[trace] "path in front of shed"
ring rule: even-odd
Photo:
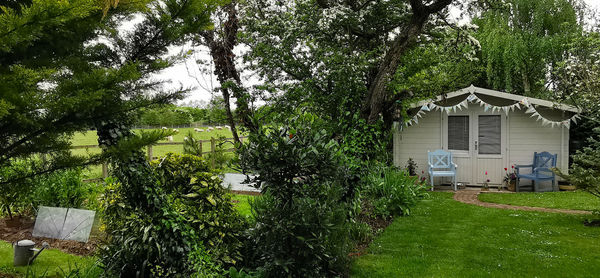
[[[481,191],[471,190],[462,190],[455,192],[454,196],[453,196],[455,200],[463,203],[476,205],[484,207],[496,208],[503,209],[522,210],[527,211],[534,211],[556,213],[579,214],[593,214],[589,211],[575,210],[563,209],[543,208],[537,207],[519,206],[502,204],[483,202],[478,199],[478,195],[482,192]],[[500,193],[487,193],[490,194],[502,194]]]

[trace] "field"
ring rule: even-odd
[[[194,128],[181,128],[177,134],[173,135],[173,142],[183,143],[185,137],[187,137],[189,132],[193,133],[194,138],[201,140],[209,140],[212,138],[218,139],[219,137],[232,138],[232,132],[226,129],[220,130],[214,130],[211,132],[194,132]],[[88,132],[74,134],[72,141],[74,147],[78,146],[97,145],[97,138],[96,131],[86,131]],[[157,157],[162,156],[170,152],[177,153],[183,153],[183,145],[159,145],[157,146],[153,146],[153,156]],[[86,178],[100,178],[102,175],[101,165],[95,165],[88,168],[85,172]],[[94,147],[96,148],[88,148],[74,149],[72,150],[74,154],[82,155],[89,154],[96,154],[100,152],[100,148]],[[234,147],[231,139],[221,144],[224,149],[229,149]],[[211,144],[208,142],[203,142],[202,146],[205,153],[211,150]],[[167,143],[167,139],[160,141],[162,143]],[[136,132],[140,132],[140,130],[136,130]],[[142,130],[146,132],[150,130]]]

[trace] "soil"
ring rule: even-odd
[[[586,226],[591,227],[600,227],[600,219],[595,219],[597,220],[586,220],[582,223]]]
[[[358,221],[368,224],[371,228],[374,234],[372,238],[373,238],[393,222],[393,218],[389,218],[375,217],[374,215],[372,206],[369,204],[363,203],[363,209],[358,217]],[[366,250],[372,241],[373,240],[368,241],[359,243],[355,248],[354,252],[349,254],[350,257],[359,257],[366,254]]]
[[[34,223],[33,219],[21,218],[21,224],[16,227],[10,227],[5,223],[11,219],[6,218],[0,220],[0,240],[3,240],[12,244],[20,240],[29,239],[36,242],[36,247],[41,248],[43,242],[47,242],[50,246],[49,249],[57,249],[67,253],[82,256],[88,256],[94,253],[98,244],[98,239],[91,236],[89,241],[86,243],[68,240],[62,240],[39,237],[33,237],[32,234]]]
[[[246,195],[258,196],[262,194],[260,192],[250,191],[245,191],[231,190],[231,191],[233,194]]]

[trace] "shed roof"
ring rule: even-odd
[[[462,95],[469,94],[479,94],[501,99],[520,102],[524,100],[524,99],[530,104],[572,112],[577,113],[581,113],[581,110],[573,106],[535,98],[512,94],[495,90],[487,89],[471,85],[471,86],[449,93],[445,95],[441,95],[433,99],[425,100],[419,102],[411,105],[413,108],[420,107],[424,105],[432,102],[445,100],[454,98]]]

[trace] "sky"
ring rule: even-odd
[[[175,47],[170,50],[171,54],[177,53],[183,51],[193,50],[193,54],[182,62],[176,64],[171,67],[164,70],[155,76],[154,78],[166,81],[165,88],[176,89],[181,87],[191,89],[187,97],[179,104],[191,101],[203,101],[208,102],[214,93],[214,89],[220,84],[216,81],[214,74],[200,72],[198,64],[194,61],[199,60],[210,61],[210,57],[209,50],[204,47],[193,47],[189,44],[182,47]],[[244,84],[248,85],[248,82],[253,83],[257,82],[255,77],[251,76],[247,73],[242,73],[242,77]],[[600,11],[600,0],[584,0],[589,6]],[[459,17],[460,11],[455,7],[451,7],[450,12],[451,16],[455,18]],[[239,56],[243,50],[241,47],[234,49],[239,58]],[[464,24],[465,19],[459,20],[459,22]]]

